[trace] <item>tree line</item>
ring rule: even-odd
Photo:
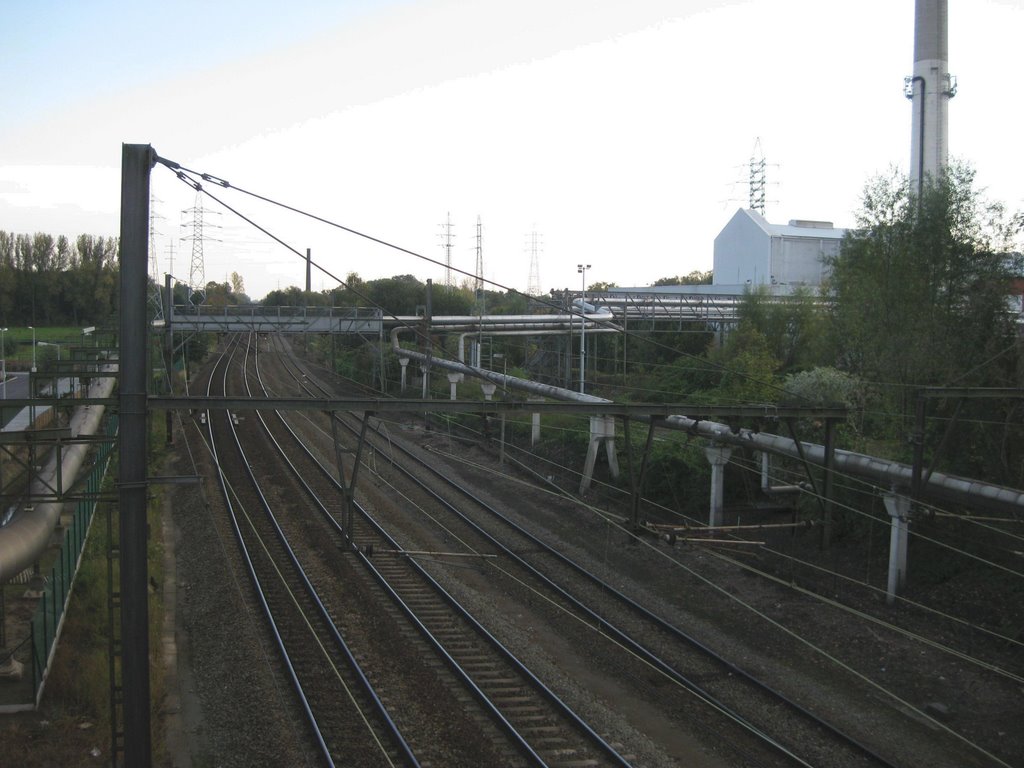
[[[294,286],[272,291],[260,302],[264,306],[378,307],[387,315],[411,316],[422,313],[426,301],[427,285],[411,274],[398,275],[386,278],[365,280],[354,271],[347,275],[343,284],[335,288],[316,292],[306,292]],[[431,293],[431,306],[433,315],[467,315],[481,312],[491,314],[519,314],[527,311],[530,301],[525,294],[511,290],[506,292],[484,290],[478,294],[467,281],[461,285],[449,287],[433,283]]]
[[[109,322],[116,311],[118,298],[118,238],[82,234],[72,241],[63,235],[56,237],[45,233],[17,234],[0,230],[0,326],[100,325]]]

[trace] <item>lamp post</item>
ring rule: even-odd
[[[34,326],[29,326],[29,328],[32,332],[32,361],[31,372],[34,373],[37,371],[36,362],[36,335]]]
[[[0,329],[0,382],[2,382],[3,390],[3,399],[7,400],[6,381],[6,362],[5,339],[5,334],[9,329],[5,327]]]
[[[87,360],[88,356],[85,350],[85,343],[86,337],[92,335],[96,328],[95,326],[91,326],[82,329],[82,350],[81,352],[83,360]],[[81,389],[81,378],[76,379],[78,389]],[[88,370],[88,366],[83,366],[82,370]]]
[[[585,393],[585,297],[586,271],[591,268],[591,264],[578,264],[578,271],[581,275],[581,307],[580,305],[581,317],[580,352],[580,386],[579,390],[581,394]]]

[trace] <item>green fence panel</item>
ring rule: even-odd
[[[54,643],[65,611],[93,515],[97,506],[97,498],[113,452],[114,441],[100,443],[97,459],[86,481],[86,498],[78,501],[69,527],[65,532],[60,552],[51,571],[49,582],[43,588],[42,597],[31,622],[30,633],[32,684],[33,701],[37,702],[41,685],[45,677]],[[117,417],[107,419],[106,432],[107,437],[115,437],[117,433]]]

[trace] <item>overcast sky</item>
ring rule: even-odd
[[[2,0],[0,19],[4,39],[0,70],[0,229],[17,232],[118,234],[121,143],[150,143],[163,157],[443,262],[441,224],[452,215],[454,267],[474,271],[477,215],[482,218],[485,277],[524,290],[530,271],[529,232],[540,234],[540,288],[579,287],[578,262],[592,264],[586,279],[634,286],[712,266],[713,239],[738,207],[747,206],[747,165],[758,141],[767,164],[768,220],[820,219],[851,225],[863,186],[873,176],[909,164],[911,111],[902,86],[913,65],[913,0],[516,0],[322,0],[202,2]],[[950,107],[950,153],[973,164],[990,195],[1014,209],[1024,208],[1024,164],[1019,46],[1024,36],[1024,0],[950,0],[950,68],[960,88]],[[216,189],[212,191],[342,278],[353,270],[366,279],[404,274],[444,281],[442,268]],[[238,270],[251,297],[304,281],[304,262],[229,214],[209,214],[205,250],[206,279],[222,281]],[[188,279],[192,245],[182,211],[194,205],[194,193],[161,166],[152,173],[158,269]],[[314,273],[313,289],[330,288],[335,281]]]

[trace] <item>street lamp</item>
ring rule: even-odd
[[[581,307],[580,305],[581,317],[580,352],[580,386],[579,390],[581,394],[585,393],[585,308],[586,304],[585,299],[586,271],[591,268],[591,264],[578,264],[578,273],[582,274],[581,283]]]
[[[36,362],[36,335],[34,326],[29,326],[29,328],[32,332],[32,361],[31,372],[34,373],[37,371]]]
[[[6,384],[7,377],[6,372],[5,334],[9,329],[5,327],[0,329],[0,382],[2,382],[3,390],[3,399],[7,399]]]

